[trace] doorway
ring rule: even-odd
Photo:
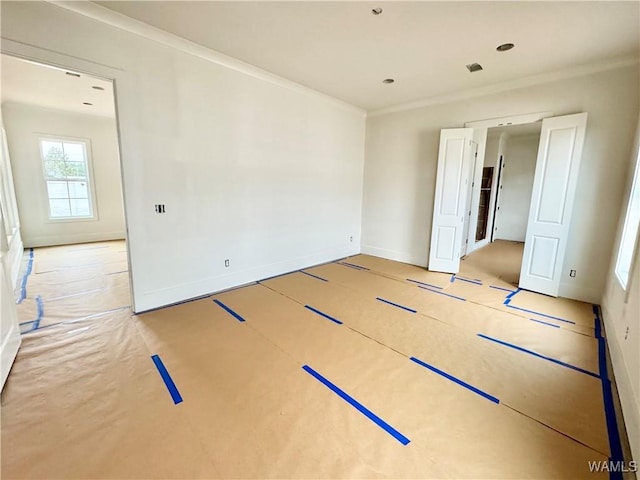
[[[505,218],[500,235],[518,236],[524,224],[524,251],[519,284],[521,288],[554,296],[558,294],[581,157],[587,118],[586,113],[552,117],[543,113],[512,117],[516,121],[505,121],[498,119],[475,122],[465,128],[441,130],[429,262],[429,270],[451,273],[458,273],[461,254],[484,246],[492,240],[486,232],[491,231],[495,240],[501,218]],[[498,155],[498,163],[492,172],[484,169],[484,152],[487,146],[488,130],[494,127],[519,126],[534,123],[542,119],[538,153],[536,160],[528,214],[517,213],[517,207],[526,207],[526,188],[514,188],[507,203],[498,201],[504,192],[505,155]],[[488,191],[490,206],[480,208],[482,179],[484,175],[487,185],[489,176],[496,187]],[[475,241],[479,220],[487,226],[481,225],[480,233],[485,233],[481,241]],[[478,156],[473,155],[473,140],[478,141]],[[472,195],[471,208],[466,208],[468,195]],[[498,205],[492,218],[492,203]],[[505,136],[501,135],[503,150]],[[495,201],[491,200],[493,190]],[[488,227],[491,220],[495,224]]]
[[[486,262],[485,268],[496,270],[495,274],[514,286],[518,286],[530,207],[540,137],[541,121],[527,124],[488,128],[485,153],[479,185],[472,185],[472,198],[477,188],[478,204],[475,214],[475,235],[469,239],[474,245],[469,254],[479,256],[480,249],[487,249],[491,245],[493,262]],[[483,256],[488,256],[488,252],[484,252]]]
[[[25,249],[15,294],[20,331],[24,334],[62,322],[77,321],[97,317],[109,311],[131,308],[131,296],[117,124],[113,81],[93,75],[26,60],[2,53],[2,119],[7,141],[22,240]]]

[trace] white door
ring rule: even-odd
[[[9,272],[10,268],[7,264],[8,257],[7,253],[8,249],[1,212],[0,213],[0,390],[2,389],[6,380],[21,343],[21,336],[17,316],[14,295],[14,286],[11,282]]]
[[[572,211],[587,119],[587,113],[543,119],[537,160],[520,277],[520,288],[554,296],[558,294]]]
[[[459,268],[469,179],[469,168],[471,157],[473,129],[469,128],[441,130],[439,149],[430,250],[429,259],[429,270],[451,273],[457,273]]]
[[[471,217],[472,201],[474,193],[474,188],[475,169],[477,161],[478,143],[474,140],[472,140],[471,151],[471,158],[472,160],[468,166],[469,170],[467,190],[465,209],[465,215],[461,248],[461,253],[460,257],[467,255],[469,253],[469,232],[471,224]]]
[[[472,170],[473,174],[470,179],[471,185],[470,192],[470,198],[466,202],[471,205],[469,209],[471,213],[469,220],[469,226],[465,235],[465,256],[471,253],[478,247],[476,239],[476,233],[478,221],[480,194],[482,186],[483,169],[484,165],[487,139],[487,128],[474,128],[474,132],[473,141],[478,144],[472,160],[473,165]]]

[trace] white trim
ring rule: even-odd
[[[539,112],[537,113],[523,114],[476,121],[465,122],[464,127],[475,128],[490,128],[534,123],[554,116],[553,112]]]
[[[422,100],[374,110],[368,112],[367,117],[379,116],[409,110],[417,109],[434,105],[443,104],[518,89],[540,84],[548,83],[575,77],[588,75],[604,71],[636,65],[640,62],[639,56],[631,56],[568,68],[553,72],[540,74],[490,85],[466,90],[439,95]]]
[[[634,195],[640,187],[640,146],[636,153],[636,157],[631,186],[627,198],[624,219],[621,236],[616,251],[616,258],[614,266],[614,273],[622,289],[625,293],[625,303],[627,303],[629,293],[631,290],[631,283],[633,270],[639,249],[638,234],[640,230],[640,225],[632,225],[630,216],[634,210]],[[632,240],[630,260],[626,270],[626,280],[621,277],[625,271],[620,268],[622,257],[623,248],[630,246],[625,244],[629,234],[629,228],[636,229],[635,235]]]
[[[293,259],[277,262],[223,275],[201,279],[191,282],[187,282],[161,289],[142,293],[136,305],[136,314],[174,304],[192,300],[275,276],[348,257],[360,253],[356,246],[350,245],[346,247],[336,247],[316,252],[310,255]]]
[[[38,146],[42,171],[42,177],[46,202],[46,207],[47,219],[44,223],[63,223],[85,221],[98,221],[99,217],[95,193],[95,187],[93,178],[92,157],[91,140],[87,138],[74,137],[70,137],[48,134],[40,134],[36,133],[38,140]],[[49,181],[45,168],[45,162],[44,153],[42,149],[42,142],[47,140],[54,142],[79,144],[83,146],[85,164],[86,166],[86,179],[88,194],[88,198],[90,205],[90,215],[59,217],[55,217],[51,216],[51,208],[47,182]],[[59,180],[63,182],[69,180]]]
[[[640,458],[640,414],[640,401],[633,389],[633,385],[621,346],[611,319],[613,317],[604,305],[602,315],[609,353],[615,380],[615,385],[617,389],[623,417],[622,422],[627,433],[631,450],[632,456],[636,460]]]
[[[30,238],[30,241],[25,243],[24,248],[32,248],[50,246],[83,243],[88,243],[102,241],[120,240],[125,239],[125,230],[120,231],[95,233],[85,233],[70,235],[46,235]]]
[[[124,15],[88,1],[77,1],[51,0],[50,3],[62,8],[111,26],[148,39],[222,66],[293,91],[321,99],[333,105],[365,117],[366,110],[344,101],[340,100],[247,63],[185,39]]]

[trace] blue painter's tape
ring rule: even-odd
[[[446,378],[451,381],[460,385],[489,400],[497,404],[500,403],[499,399],[457,378],[433,366],[426,363],[415,357],[410,357],[410,360]]]
[[[356,409],[397,440],[403,445],[406,445],[411,442],[408,438],[356,400],[327,379],[307,365],[305,365],[301,368],[323,384]]]
[[[461,277],[455,275],[454,280],[459,280],[465,282],[474,284],[479,285],[483,285],[481,281],[479,280],[474,280]]]
[[[340,262],[336,262],[342,265],[354,268],[360,270],[369,270],[369,268],[368,268],[353,264],[346,262],[342,261]]]
[[[407,278],[406,280],[410,282],[429,287],[438,289],[442,289],[442,287],[435,285],[430,284]]]
[[[20,330],[21,334],[25,334],[33,331],[39,328],[40,322],[44,314],[44,307],[42,297],[38,295],[35,299],[36,303],[37,311],[37,315],[36,319],[28,321],[22,322],[19,324],[20,328],[30,324],[30,329],[22,328]]]
[[[522,290],[519,288],[517,288],[517,289],[506,296],[504,303],[506,305],[508,305],[512,297],[514,296]]]
[[[305,309],[306,308],[323,317],[338,324],[342,324],[344,323],[339,320],[338,320],[333,317],[318,310],[308,305],[305,305]]]
[[[502,287],[491,285],[488,287],[495,289],[509,292],[514,293],[515,293],[515,291]]]
[[[608,459],[613,462],[621,462],[624,460],[615,411],[611,380],[608,375],[606,351],[606,341],[602,334],[602,329],[599,306],[593,305],[593,311],[595,319],[596,333],[596,337],[598,341],[598,352],[600,377],[602,381],[602,390],[608,436],[611,456]],[[616,471],[617,472],[610,471],[610,480],[623,480],[622,472]]]
[[[32,273],[34,257],[34,249],[30,247],[29,254],[29,259],[27,264],[27,268],[24,275],[21,283],[20,294],[19,298],[15,303],[20,304],[26,299],[27,294],[26,287],[28,279],[31,273]]]
[[[535,311],[515,306],[509,304],[509,303],[505,302],[505,305],[510,308],[536,315],[543,317],[548,318],[567,323],[574,324],[576,323],[573,321],[554,316]]]
[[[376,299],[380,301],[391,305],[405,310],[413,313],[417,313],[417,311],[413,309],[397,304],[379,297],[376,297]]]
[[[593,308],[594,318],[594,332],[595,338],[599,338],[602,336],[601,333],[601,326],[600,319],[597,307],[594,304]]]
[[[222,308],[239,321],[244,323],[245,319],[230,308],[220,301],[214,298],[213,302],[220,306]]]
[[[167,388],[173,400],[174,404],[181,403],[183,400],[176,386],[168,372],[165,367],[162,361],[158,355],[153,355],[151,357]]]
[[[532,321],[549,326],[557,328],[560,328],[560,326],[547,322],[530,318],[529,320]]]
[[[599,375],[593,372],[575,366],[547,356],[543,355],[531,350],[526,349],[517,345],[513,344],[491,337],[479,333],[478,336],[485,339],[502,345],[534,356],[554,363],[580,372],[594,377],[599,379]]]
[[[450,283],[454,283],[455,281],[455,274],[451,274],[450,281]]]
[[[34,323],[33,329],[35,329],[39,328],[40,322],[44,315],[44,306],[42,298],[38,295],[35,299],[36,300],[37,310],[37,317]]]
[[[466,299],[462,297],[457,296],[443,292],[435,290],[431,290],[430,288],[419,286],[419,288],[435,293],[447,296],[458,300],[465,301],[466,301]]]
[[[320,280],[325,282],[329,281],[327,279],[323,278],[307,272],[303,270],[300,270],[300,273],[302,273],[306,275]]]

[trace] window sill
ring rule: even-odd
[[[90,217],[62,217],[48,218],[46,222],[51,224],[62,223],[68,223],[85,222],[98,221],[99,219],[97,215]]]

